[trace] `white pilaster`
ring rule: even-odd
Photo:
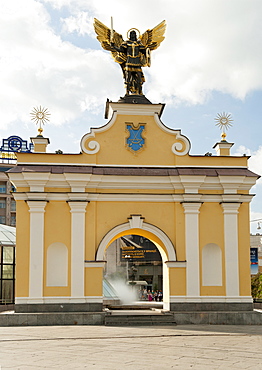
[[[199,260],[199,209],[202,203],[197,203],[190,202],[188,203],[182,203],[184,208],[185,218],[185,230],[186,252],[186,266],[187,264],[186,274],[187,296],[194,297],[200,297],[200,283]]]
[[[80,299],[84,297],[84,271],[85,249],[85,219],[86,207],[89,202],[83,201],[69,201],[68,203],[70,207],[71,217],[71,297]]]
[[[46,201],[28,201],[27,203],[29,207],[30,217],[30,256],[29,279],[29,297],[34,299],[37,301],[41,300],[43,296],[43,270],[44,248],[44,217],[45,207],[47,203]]]
[[[238,210],[241,203],[221,203],[223,209],[224,217],[224,234],[225,256],[225,262],[226,284],[226,296],[236,297],[239,296],[239,279],[238,240]]]

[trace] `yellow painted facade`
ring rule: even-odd
[[[17,203],[17,246],[16,305],[41,304],[87,304],[89,308],[102,306],[103,294],[102,285],[105,249],[117,238],[124,235],[137,234],[152,240],[160,251],[163,261],[164,307],[171,310],[178,303],[250,303],[249,264],[249,204],[252,198],[248,191],[256,183],[257,176],[248,170],[247,157],[230,157],[231,144],[221,143],[220,156],[190,156],[190,141],[178,130],[171,130],[160,121],[163,105],[109,103],[111,118],[106,125],[93,129],[81,139],[81,154],[60,154],[46,153],[48,139],[34,138],[35,153],[18,153],[17,167],[8,173],[17,190],[15,196]],[[132,133],[139,136],[131,140],[127,125],[132,127]],[[134,150],[138,142],[142,142],[140,150]],[[145,129],[139,134],[138,130],[142,125]]]

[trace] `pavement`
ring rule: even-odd
[[[95,326],[51,326],[17,327],[0,327],[0,369],[32,369],[104,369],[111,370],[133,369],[137,370],[146,369],[181,369],[185,370],[190,369],[208,370],[219,369],[262,369],[262,326],[253,326],[188,325],[184,326],[146,327],[117,327]]]

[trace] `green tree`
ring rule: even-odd
[[[262,273],[259,273],[257,274],[251,278],[251,293],[253,298],[260,299],[262,298]]]

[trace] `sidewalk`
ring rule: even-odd
[[[0,327],[0,370],[11,369],[105,369],[109,370],[132,369],[138,370],[147,369],[180,369],[184,370],[191,369],[207,370],[220,369],[262,369],[262,326],[189,326],[157,327],[116,327],[94,326]]]

